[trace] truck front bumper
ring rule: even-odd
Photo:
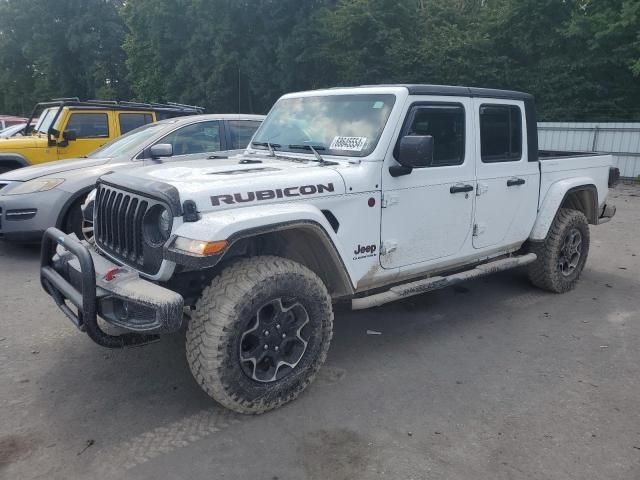
[[[110,348],[118,348],[146,343],[156,338],[158,334],[177,331],[182,325],[184,300],[181,295],[141,278],[137,272],[114,263],[98,254],[89,244],[52,227],[45,231],[42,244],[40,273],[42,286],[68,318],[82,331],[98,344]],[[112,335],[102,330],[97,321],[98,316],[110,324],[128,332],[121,335]],[[56,245],[63,246],[53,255]]]

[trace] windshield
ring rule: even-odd
[[[369,155],[375,148],[385,126],[395,101],[395,96],[390,94],[357,94],[355,95],[330,95],[282,99],[278,101],[254,137],[252,144],[257,148],[268,148],[267,142],[276,150],[293,151],[307,151],[310,145],[324,154],[344,156],[354,156],[363,157]]]
[[[135,154],[144,145],[147,140],[164,128],[166,124],[152,123],[154,124],[148,124],[133,130],[122,136],[108,143],[101,148],[95,151],[88,156],[91,158],[109,158],[129,154]]]
[[[34,130],[38,132],[44,133],[46,134],[51,126],[51,125],[58,110],[57,106],[56,108],[49,108],[44,110],[41,114],[37,122]]]
[[[0,138],[4,138],[13,136],[19,132],[23,130],[26,125],[26,123],[22,123],[24,124],[19,124],[8,127],[2,130],[0,130]]]

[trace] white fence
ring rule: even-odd
[[[538,127],[540,148],[546,150],[591,151],[611,153],[614,158],[614,162],[619,169],[622,177],[637,178],[640,174],[640,123],[577,123],[555,122],[539,122]]]

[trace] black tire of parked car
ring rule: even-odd
[[[67,234],[75,233],[80,240],[84,239],[82,231],[83,219],[82,213],[81,206],[84,200],[84,197],[79,200],[74,202],[69,208],[67,212],[65,221],[64,230]]]
[[[322,280],[314,273],[299,263],[279,257],[261,256],[239,260],[225,268],[202,293],[188,327],[186,338],[187,359],[195,379],[210,396],[225,407],[243,414],[259,414],[279,407],[295,399],[313,381],[327,354],[332,336],[333,316],[331,298]]]
[[[575,287],[586,262],[589,250],[590,236],[588,221],[583,213],[577,210],[561,208],[558,212],[546,238],[543,242],[532,242],[529,249],[538,256],[537,260],[529,266],[529,278],[534,285],[542,289],[556,293],[564,293]]]

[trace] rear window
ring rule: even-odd
[[[510,105],[481,105],[480,110],[480,120],[481,154],[482,162],[487,163],[517,161],[522,158],[522,119],[521,110],[518,106]]]
[[[229,130],[231,143],[229,149],[242,149],[247,147],[250,141],[261,122],[257,121],[248,121],[232,120],[227,123]]]
[[[121,134],[125,134],[139,127],[149,123],[153,123],[153,116],[149,113],[119,113],[120,128]]]

